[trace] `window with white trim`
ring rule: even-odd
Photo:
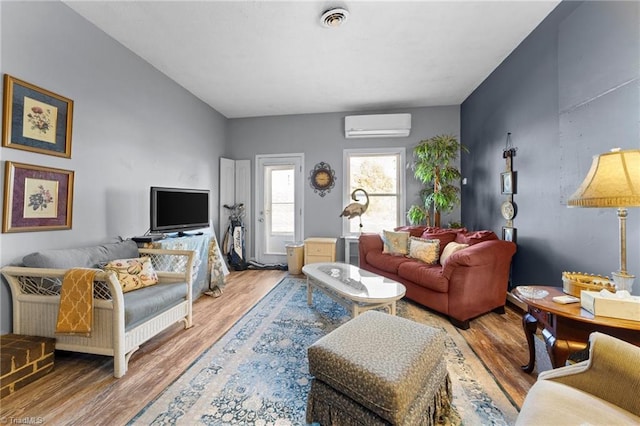
[[[344,172],[343,189],[343,207],[352,203],[367,204],[367,199],[361,191],[355,191],[356,200],[352,200],[352,194],[356,189],[361,188],[367,192],[369,199],[367,209],[363,215],[343,220],[343,235],[356,235],[362,232],[382,233],[383,230],[391,230],[405,223],[405,148],[380,148],[376,149],[350,149],[344,150],[343,157]]]

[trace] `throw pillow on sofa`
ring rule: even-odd
[[[443,249],[451,242],[456,241],[458,234],[463,234],[467,232],[466,228],[447,228],[427,227],[423,233],[419,238],[428,239],[438,239],[440,242],[440,248]]]
[[[52,249],[44,250],[26,255],[23,259],[23,264],[27,267],[63,269],[76,268],[93,268],[114,259],[133,258],[138,256],[138,248],[136,242],[132,240],[126,240],[110,243],[106,243],[96,246],[68,249]]]
[[[445,247],[442,252],[440,256],[440,262],[443,267],[449,258],[452,254],[465,248],[469,247],[469,244],[464,244],[453,242],[449,242]]]
[[[468,232],[458,234],[455,239],[456,242],[466,244],[473,245],[481,242],[498,239],[497,235],[493,231],[485,230],[480,231]]]
[[[409,232],[410,236],[420,237],[427,227],[424,225],[404,225],[406,226],[402,226],[394,228],[394,231],[399,232],[404,231]]]
[[[399,255],[404,256],[408,254],[409,241],[410,233],[403,231],[399,232],[389,231],[383,230],[383,253],[395,255]]]
[[[149,257],[142,257],[140,258],[124,259],[114,260],[107,263],[103,268],[106,271],[114,271],[122,287],[124,293],[149,286],[154,285],[158,283],[158,277],[152,265]]]
[[[439,257],[440,241],[436,239],[431,240],[415,237],[410,237],[409,250],[409,257],[420,260],[425,263],[433,265],[437,264]]]

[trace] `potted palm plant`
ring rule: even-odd
[[[440,227],[441,213],[451,212],[460,202],[460,193],[459,182],[461,178],[461,172],[452,164],[458,157],[461,151],[469,152],[467,148],[459,142],[454,135],[438,135],[419,142],[413,150],[413,160],[412,168],[416,179],[425,185],[420,194],[423,205],[412,205],[407,214],[408,220],[413,224],[423,224]]]

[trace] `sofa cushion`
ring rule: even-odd
[[[420,237],[425,231],[427,227],[423,225],[406,225],[408,226],[403,226],[395,228],[394,230],[397,231],[405,231],[410,233],[410,236]]]
[[[374,251],[366,253],[366,262],[375,268],[383,271],[392,273],[397,275],[398,268],[402,263],[409,262],[416,262],[416,261],[406,257],[402,256],[392,256],[388,254],[384,254],[379,251]]]
[[[440,264],[444,266],[449,258],[452,254],[465,248],[469,247],[469,244],[463,244],[452,241],[446,245],[446,246],[442,251],[440,258]]]
[[[529,391],[516,421],[516,425],[539,425],[552,423],[556,425],[579,425],[583,424],[598,425],[625,425],[640,424],[640,417],[608,402],[575,388],[550,380],[538,380]]]
[[[409,257],[413,258],[432,265],[437,263],[439,258],[440,245],[440,241],[436,239],[431,240],[414,237],[410,237],[409,248]]]
[[[438,239],[440,242],[440,249],[442,250],[449,243],[455,240],[458,233],[462,232],[466,232],[466,229],[450,229],[438,228],[430,227],[432,228],[427,228],[421,236],[421,238],[428,239]]]
[[[435,291],[443,293],[448,292],[448,281],[442,274],[442,268],[439,264],[433,265],[429,265],[419,261],[412,260],[412,261],[403,263],[399,265],[397,275],[402,278],[410,281],[422,287]]]
[[[467,244],[471,245],[476,244],[480,242],[498,239],[497,235],[492,231],[484,230],[485,231],[480,231],[460,233],[456,235],[455,241],[459,243]]]
[[[384,230],[382,239],[384,244],[383,249],[383,253],[386,253],[394,255],[399,255],[403,256],[408,254],[409,239],[410,233],[406,231],[401,231],[397,232]]]
[[[91,268],[95,267],[100,263],[121,258],[129,258],[138,257],[138,248],[136,243],[132,239],[123,241],[81,248],[59,249],[44,250],[26,255],[23,259],[23,263],[25,267],[47,268],[64,269],[84,267],[85,268]]]
[[[145,320],[158,314],[186,299],[188,285],[185,283],[160,283],[153,286],[142,288],[138,290],[129,292],[124,294],[125,316],[125,329],[128,330]]]
[[[158,283],[158,277],[151,263],[150,258],[145,256],[140,258],[123,259],[113,260],[109,262],[104,266],[104,270],[109,271],[114,271],[122,287],[123,293],[154,285]]]

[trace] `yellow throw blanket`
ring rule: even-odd
[[[76,335],[83,335],[90,338],[93,322],[93,281],[97,270],[78,268],[68,270],[64,277],[61,289],[60,300],[56,329],[56,333]]]

